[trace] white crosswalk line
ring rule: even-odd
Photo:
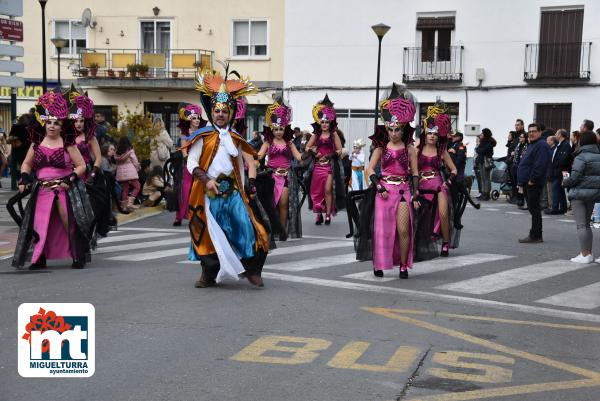
[[[508,211],[509,212],[505,212],[505,214],[520,215],[526,214],[524,212]]]
[[[172,228],[174,229],[160,228],[154,228],[148,227],[150,228],[134,227],[119,227],[117,232],[122,231],[138,231],[159,232],[164,232],[181,233],[185,233],[189,234],[189,230],[187,229],[178,229]]]
[[[594,309],[600,307],[600,282],[598,282],[593,284],[575,289],[535,301],[541,303],[565,307],[568,307],[582,309]]]
[[[175,238],[162,240],[128,244],[104,247],[100,247],[97,251],[96,254],[119,252],[124,251],[128,251],[138,249],[155,248],[170,245],[186,243],[190,243],[190,238],[188,236]]]
[[[575,221],[576,220],[568,219],[557,219],[557,221],[561,222],[570,223],[574,223]]]
[[[163,250],[151,252],[137,253],[106,258],[108,260],[128,261],[135,262],[158,259],[167,257],[183,255],[187,255],[189,250],[189,245],[188,247]],[[190,262],[188,263],[200,263],[198,262]],[[179,263],[187,262],[188,261],[178,262]],[[186,240],[189,242],[189,239]]]
[[[302,252],[313,251],[327,249],[340,248],[349,247],[353,247],[353,243],[349,241],[330,241],[328,242],[324,242],[318,243],[293,246],[280,247],[273,250],[269,252],[269,256],[276,256],[283,255],[296,254]]]
[[[513,269],[497,273],[435,287],[437,289],[473,294],[481,295],[518,286],[536,281],[571,272],[582,268],[589,267],[589,265],[572,263],[565,260],[555,260],[547,262],[541,263]]]
[[[135,240],[140,239],[145,239],[163,237],[173,235],[173,233],[142,233],[138,234],[128,234],[112,236],[105,238],[101,238],[98,242],[101,244],[120,242]]]
[[[356,260],[356,256],[354,252],[350,253],[352,254],[337,255],[321,257],[282,263],[272,264],[267,264],[263,267],[269,270],[292,271],[302,271],[322,268],[343,265],[353,263],[360,263]]]
[[[410,276],[415,276],[438,272],[466,266],[513,258],[514,256],[498,254],[479,253],[479,254],[464,255],[460,256],[445,258],[440,258],[422,262],[417,262],[413,264],[413,269],[408,271]],[[382,278],[375,277],[371,271],[356,273],[343,276],[345,278],[368,281],[388,281],[397,280],[399,269],[384,271],[385,276]]]

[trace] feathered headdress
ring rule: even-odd
[[[384,126],[377,126],[374,134],[370,138],[378,148],[386,145],[389,140],[389,137],[386,128],[402,128],[402,141],[407,145],[413,142],[413,137],[414,129],[410,123],[413,122],[416,111],[416,100],[412,93],[407,90],[404,86],[399,86],[394,82],[388,97],[379,103],[380,116],[384,123]]]
[[[186,103],[180,103],[178,107],[178,112],[180,120],[190,121],[194,116],[202,118],[202,111],[200,106],[194,104]]]
[[[320,123],[323,121],[327,121],[332,122],[336,120],[336,112],[331,101],[328,96],[328,94],[326,94],[323,100],[319,101],[318,103],[313,106],[312,113],[315,123]]]
[[[243,96],[236,99],[236,113],[234,119],[233,126],[234,130],[241,136],[245,138],[247,129],[246,119],[247,103],[247,99]]]
[[[423,120],[423,127],[425,132],[434,132],[441,138],[446,138],[450,132],[451,128],[451,121],[448,112],[448,106],[439,99],[434,105],[428,107],[426,116]]]
[[[358,149],[365,147],[363,146],[367,146],[366,145],[363,140],[362,138],[357,138],[353,143],[353,147],[360,148]]]
[[[283,138],[287,142],[293,139],[293,131],[290,126],[292,115],[292,109],[285,104],[282,97],[278,96],[273,104],[267,107],[267,110],[265,118],[267,124],[264,128],[263,135],[268,142],[272,142],[273,136],[272,129],[275,127],[284,127],[284,134]]]
[[[75,121],[81,118],[85,120],[83,131],[87,141],[88,140],[95,136],[96,129],[97,125],[94,121],[94,104],[93,102],[82,89],[78,89],[72,84],[69,90],[63,93],[63,96],[69,105],[68,118],[62,130],[68,135],[78,136],[80,132],[76,132],[74,125]]]
[[[45,128],[46,122],[51,120],[64,122],[68,117],[69,107],[67,100],[59,91],[51,90],[39,97],[35,105],[35,117],[27,128],[32,143],[37,144],[41,143],[45,135]],[[67,137],[63,129],[61,135],[65,141],[65,146],[72,144],[75,137],[69,136],[71,140],[67,141]]]
[[[196,76],[196,90],[201,93],[201,100],[203,105],[207,111],[208,117],[212,122],[210,110],[214,108],[228,108],[231,122],[236,115],[237,105],[236,99],[257,92],[257,88],[250,81],[248,77],[241,77],[237,71],[229,71],[229,63],[224,63],[218,62],[223,66],[225,71],[223,76],[215,70],[204,69]],[[230,75],[238,78],[229,79]]]

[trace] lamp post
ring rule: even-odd
[[[60,62],[61,50],[63,48],[67,45],[68,41],[65,39],[59,37],[57,38],[52,38],[51,40],[57,49],[58,59],[58,77],[57,75],[58,82],[58,86],[59,90],[62,86],[61,83],[60,70],[61,66]]]
[[[45,7],[48,0],[38,0],[41,7],[42,13],[42,81],[43,92],[47,92],[47,83],[46,60],[46,45],[45,22]]]
[[[380,77],[380,72],[381,50],[381,43],[384,36],[388,31],[391,27],[381,23],[380,23],[371,27],[378,39],[378,51],[377,72],[376,95],[375,103],[374,116],[374,129],[376,129],[378,121],[378,107],[379,99]]]

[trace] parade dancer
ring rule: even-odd
[[[85,182],[88,195],[95,216],[94,227],[90,234],[95,248],[96,235],[103,237],[107,235],[110,228],[116,226],[116,220],[112,213],[112,200],[107,182],[101,168],[102,162],[102,157],[99,144],[96,138],[96,124],[94,120],[94,103],[82,90],[78,90],[72,85],[69,91],[64,94],[70,105],[68,118],[63,129],[68,136],[74,136],[76,145],[84,160],[86,167],[86,172],[82,178]]]
[[[448,136],[451,130],[451,124],[447,106],[439,100],[435,105],[428,107],[426,116],[423,120],[423,128],[418,147],[418,169],[420,177],[419,188],[423,203],[419,215],[417,233],[417,260],[424,260],[437,256],[437,250],[435,250],[434,241],[441,235],[443,241],[440,256],[447,257],[449,253],[451,228],[450,223],[451,202],[448,187],[457,175],[457,170],[447,150]],[[447,173],[444,180],[443,167]]]
[[[31,195],[21,222],[18,240],[12,265],[19,268],[23,266],[29,250],[33,246],[32,264],[28,267],[33,270],[45,268],[47,260],[73,258],[72,268],[82,269],[86,262],[86,255],[89,251],[89,237],[93,216],[84,185],[80,178],[86,173],[86,167],[83,159],[75,144],[75,137],[64,132],[62,127],[68,117],[68,102],[59,92],[49,91],[39,98],[35,107],[35,116],[29,129],[32,144],[21,167],[21,177],[19,183],[19,193],[31,190]]]
[[[188,144],[186,148],[188,152],[187,169],[194,176],[189,200],[192,252],[191,259],[200,259],[202,267],[202,275],[195,285],[199,288],[208,287],[227,278],[246,277],[252,285],[263,286],[261,271],[268,251],[269,239],[267,232],[257,219],[250,203],[256,191],[255,183],[256,171],[254,160],[254,149],[231,128],[237,105],[236,98],[255,92],[256,88],[245,78],[234,79],[238,72],[229,73],[226,65],[224,77],[214,71],[203,71],[197,78],[196,89],[201,92],[202,103],[209,116],[211,124],[194,132],[187,138]],[[244,161],[248,167],[248,185],[244,181]]]
[[[274,181],[273,199],[279,215],[279,221],[282,231],[279,236],[280,241],[286,241],[289,235],[293,238],[301,238],[301,219],[298,200],[298,190],[297,177],[291,168],[292,159],[301,160],[301,155],[292,142],[293,132],[290,125],[292,112],[290,107],[284,104],[283,100],[280,98],[267,108],[266,121],[268,125],[264,127],[263,134],[265,140],[258,154],[259,161],[267,155],[267,168],[271,170],[271,174]]]
[[[375,135],[371,137],[375,146],[367,171],[369,178],[376,192],[374,203],[374,215],[372,228],[366,225],[360,229],[372,231],[372,243],[373,271],[375,276],[383,278],[383,270],[389,270],[400,265],[400,278],[408,279],[408,268],[412,268],[413,254],[413,208],[418,208],[417,196],[418,178],[417,155],[416,149],[412,145],[414,128],[409,124],[413,121],[416,109],[412,93],[393,85],[389,97],[380,103],[380,114],[386,128],[378,127]],[[381,178],[376,175],[375,168],[381,162]]]
[[[193,179],[191,174],[186,167],[188,152],[187,146],[188,144],[187,137],[206,125],[206,121],[202,119],[202,111],[200,107],[194,104],[182,103],[179,106],[179,122],[178,127],[180,130],[181,146],[178,157],[182,160],[180,169],[178,167],[175,177],[175,188],[178,198],[178,208],[173,226],[181,226],[183,219],[187,219],[188,211],[188,201]]]
[[[362,190],[364,186],[364,178],[365,156],[363,149],[366,146],[362,139],[356,139],[353,144],[353,151],[351,155],[351,164],[352,174],[351,183],[353,191]]]
[[[340,138],[337,132],[336,112],[327,94],[324,99],[313,106],[312,112],[314,121],[313,126],[314,131],[305,148],[315,156],[308,173],[308,181],[306,187],[310,189],[309,207],[316,215],[316,225],[329,225],[331,221],[331,216],[336,214],[336,211],[345,208],[345,193],[343,171],[340,158],[342,151],[342,146]],[[325,220],[322,219],[325,212]]]

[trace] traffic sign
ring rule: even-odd
[[[16,41],[20,42],[23,41],[23,23],[20,21],[7,19],[5,18],[0,18],[0,40],[5,40]]]

